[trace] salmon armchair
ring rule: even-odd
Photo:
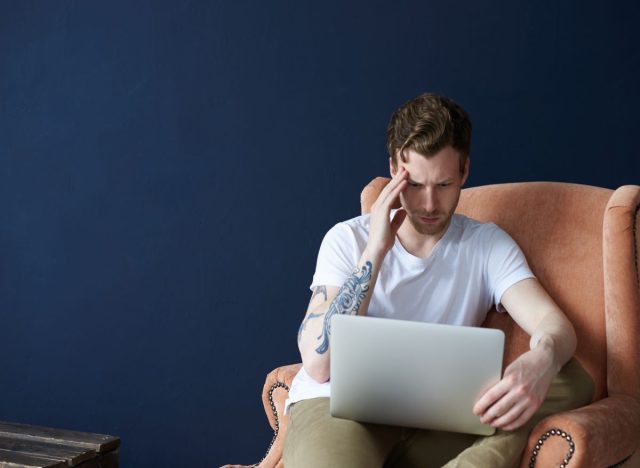
[[[534,273],[572,322],[578,336],[577,359],[594,380],[595,394],[591,404],[575,410],[559,413],[542,420],[533,429],[521,460],[521,467],[589,467],[640,466],[640,292],[638,268],[640,244],[640,186],[624,186],[614,190],[575,184],[544,182],[527,182],[476,187],[463,190],[457,212],[481,221],[492,221],[509,233],[522,248]],[[274,437],[263,460],[257,465],[261,468],[283,467],[282,450],[287,427],[287,416],[282,412],[289,387],[301,364],[294,364],[275,369],[267,375],[262,397],[269,422],[274,431]],[[504,360],[505,366],[528,348],[528,337],[509,316],[491,310],[483,326],[503,329],[507,337]],[[389,178],[376,178],[365,187],[361,196],[361,211],[366,214]]]

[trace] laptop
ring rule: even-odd
[[[330,365],[331,385],[330,414],[335,417],[363,422],[484,435],[491,435],[496,431],[493,427],[482,424],[472,409],[478,398],[489,388],[500,380],[505,336],[501,330],[472,327],[437,324],[362,316],[336,315],[331,320],[331,360]]]

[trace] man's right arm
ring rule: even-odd
[[[313,379],[321,383],[329,380],[331,323],[331,319],[335,314],[366,315],[372,292],[378,273],[381,260],[375,259],[365,251],[351,275],[340,288],[333,286],[318,286],[314,288],[308,311],[300,327],[298,334],[298,344],[305,370]]]
[[[366,315],[382,261],[393,244],[398,230],[405,218],[406,213],[401,209],[395,214],[394,219],[390,220],[391,207],[400,194],[406,187],[407,172],[401,168],[388,185],[382,190],[371,211],[369,238],[367,245],[352,273],[341,287],[329,286],[318,286],[314,289],[307,312],[298,332],[298,344],[305,371],[315,380],[321,383],[330,380],[330,355],[331,317],[336,314]]]

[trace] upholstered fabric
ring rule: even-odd
[[[566,458],[570,467],[609,467],[627,459],[624,467],[640,465],[640,455],[636,453],[640,444],[640,281],[638,273],[638,252],[640,248],[640,186],[624,186],[615,191],[594,187],[564,183],[536,182],[482,186],[463,190],[457,211],[475,219],[494,222],[509,233],[520,245],[536,276],[573,323],[578,336],[577,359],[594,379],[596,390],[593,403],[585,407],[552,416],[540,422],[531,433],[528,447],[522,455],[522,467],[529,466],[535,454],[535,466],[559,466]],[[289,386],[300,364],[279,368],[268,375],[263,394],[267,416],[276,436],[260,468],[281,467],[281,454],[287,420],[282,411],[287,392],[284,386]],[[529,338],[507,314],[500,314],[493,310],[483,325],[502,329],[506,332],[505,366],[528,348]],[[389,178],[375,178],[361,193],[361,212],[367,213]]]
[[[640,354],[640,285],[638,270],[638,252],[640,244],[640,218],[638,210],[640,203],[640,194],[636,186],[625,186],[617,190],[609,201],[604,222],[604,251],[606,319],[607,342],[613,345],[607,348],[608,386],[609,394],[624,394],[640,399],[640,365],[638,361]]]

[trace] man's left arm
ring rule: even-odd
[[[518,325],[530,335],[530,349],[512,362],[505,370],[503,378],[486,392],[476,403],[473,409],[483,423],[505,430],[516,429],[526,423],[542,404],[552,381],[562,367],[574,355],[577,340],[573,327],[557,305],[534,277],[516,283],[506,290],[501,299],[502,304]]]

